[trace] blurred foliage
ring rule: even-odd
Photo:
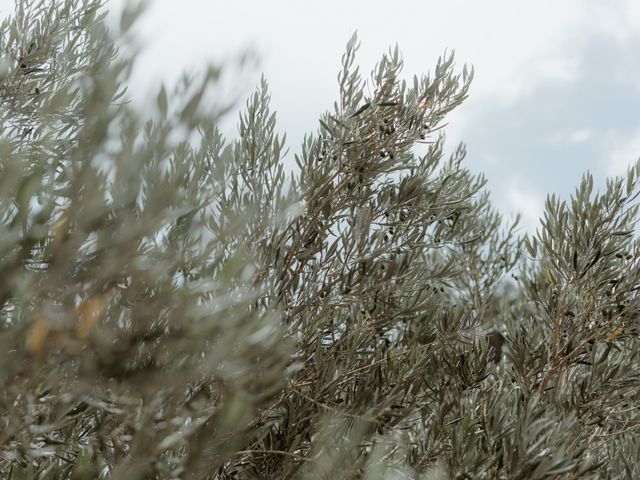
[[[452,55],[443,56],[431,74],[402,81],[402,59],[397,49],[387,52],[368,78],[356,67],[357,38],[349,40],[338,78],[340,94],[332,110],[322,115],[317,132],[306,136],[292,172],[284,169],[285,137],[277,132],[264,78],[240,115],[238,140],[226,141],[217,127],[230,102],[219,98],[221,68],[214,68],[159,90],[153,111],[142,114],[127,101],[126,85],[136,54],[119,52],[142,10],[138,3],[125,9],[115,33],[107,30],[101,0],[20,1],[0,29],[0,476],[9,479],[163,479],[640,478],[638,301],[640,251],[636,230],[639,164],[624,178],[610,179],[604,192],[593,193],[593,178],[587,174],[568,203],[550,195],[537,235],[517,237],[517,221],[506,223],[490,205],[484,178],[464,169],[464,146],[448,157],[443,153],[445,116],[466,98],[473,71],[456,72]]]

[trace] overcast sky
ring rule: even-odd
[[[468,101],[451,115],[447,135],[448,150],[453,151],[458,142],[464,141],[468,148],[467,167],[487,175],[494,203],[505,212],[521,211],[526,229],[535,230],[546,194],[554,191],[567,199],[586,170],[592,171],[601,187],[607,175],[621,174],[640,154],[640,4],[637,0],[606,2],[594,0],[535,1],[489,0],[474,2],[457,0],[385,1],[318,1],[272,0],[268,1],[152,0],[147,14],[140,23],[140,38],[147,44],[134,75],[133,92],[150,92],[161,80],[172,81],[184,69],[200,68],[208,62],[232,58],[234,54],[250,49],[257,53],[261,62],[242,79],[247,96],[263,72],[268,79],[281,131],[286,131],[291,149],[296,152],[305,132],[316,130],[318,115],[331,107],[337,95],[337,73],[345,44],[356,29],[361,43],[359,64],[367,72],[390,46],[398,44],[405,60],[407,78],[431,70],[444,50],[455,50],[457,65],[472,64],[476,73]],[[119,11],[126,0],[108,0],[107,4]],[[11,1],[0,0],[0,9],[6,14]]]

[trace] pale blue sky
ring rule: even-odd
[[[345,43],[356,29],[361,42],[360,65],[367,72],[390,46],[398,44],[405,58],[407,77],[430,70],[445,49],[455,49],[458,67],[466,63],[474,65],[476,73],[469,100],[451,116],[447,136],[450,151],[462,140],[468,145],[467,165],[474,171],[487,174],[494,203],[505,212],[521,211],[526,229],[534,230],[547,193],[556,192],[567,198],[587,168],[595,174],[598,185],[603,185],[606,175],[621,174],[640,154],[640,2],[634,0],[603,2],[597,0],[529,1],[502,0],[468,1],[352,1],[327,0],[315,2],[287,0],[255,1],[153,0],[140,26],[140,38],[147,44],[134,75],[133,91],[151,95],[161,80],[172,81],[186,68],[199,68],[209,61],[219,61],[249,48],[262,59],[257,67],[246,72],[239,85],[249,94],[263,72],[269,81],[281,131],[286,131],[292,151],[296,151],[305,132],[317,129],[317,116],[332,105],[337,93],[336,77]],[[7,14],[13,1],[0,0],[0,11]],[[127,0],[110,0],[106,3],[119,10]]]

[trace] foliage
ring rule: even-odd
[[[227,142],[217,127],[230,102],[215,98],[222,69],[211,67],[199,78],[186,76],[172,89],[161,88],[148,119],[127,102],[126,83],[136,55],[118,51],[142,10],[138,5],[123,11],[118,33],[108,32],[101,0],[17,1],[15,15],[2,23],[0,75],[0,466],[2,478],[256,478],[634,478],[639,475],[638,274],[639,243],[635,234],[639,164],[626,177],[610,180],[604,193],[593,193],[593,178],[587,174],[569,203],[550,195],[538,233],[524,238],[491,207],[483,178],[464,168],[464,146],[447,158],[443,152],[446,115],[466,98],[473,71],[456,72],[452,55],[441,57],[433,73],[407,82],[401,78],[402,60],[397,48],[384,56],[369,78],[362,77],[355,63],[358,41],[352,37],[342,59],[337,102],[305,139],[292,171],[285,170],[285,137],[278,134],[264,78],[239,117],[239,139]]]

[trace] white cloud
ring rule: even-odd
[[[592,17],[597,20],[591,25],[590,29],[594,31],[614,38],[621,43],[628,41],[631,37],[637,34],[640,29],[640,3],[635,0],[624,0],[616,2],[601,2],[596,0],[592,0],[586,3],[586,7]]]
[[[566,47],[577,36],[573,34],[587,23],[581,1],[573,0],[560,3],[551,0],[518,4],[506,0],[430,2],[398,1],[393,10],[406,12],[399,21],[388,14],[388,2],[377,0],[369,2],[346,2],[335,0],[302,4],[289,0],[275,0],[271,2],[238,1],[219,4],[204,0],[184,0],[180,2],[162,2],[155,0],[144,26],[145,34],[154,40],[144,60],[153,55],[155,65],[169,72],[176,64],[200,62],[205,58],[220,57],[246,45],[253,45],[263,54],[266,67],[277,73],[279,82],[290,77],[306,78],[309,88],[334,79],[339,65],[339,57],[350,34],[358,28],[363,44],[361,61],[371,66],[388,46],[398,43],[405,55],[407,66],[415,72],[423,72],[432,67],[436,57],[448,48],[456,50],[459,61],[472,63],[478,67],[476,90],[486,90],[509,97],[527,90],[542,78],[572,79],[575,68]],[[124,0],[111,0],[111,5],[119,7]]]
[[[503,203],[502,208],[503,211],[517,212],[521,214],[522,218],[522,224],[527,232],[534,232],[539,225],[539,220],[542,215],[544,206],[544,196],[534,189],[531,185],[527,185],[520,177],[515,176],[508,179],[506,189],[501,196],[499,191],[499,197],[502,197],[503,202],[497,201]]]
[[[484,165],[493,166],[497,165],[499,162],[499,157],[492,153],[483,153],[479,155],[479,159]]]
[[[618,176],[625,175],[629,166],[637,160],[640,156],[640,129],[637,129],[634,134],[627,138],[622,138],[618,135],[609,135],[605,147],[608,151],[603,160],[603,169],[608,176]]]
[[[207,0],[183,0],[179,2],[152,0],[148,11],[138,27],[147,47],[140,57],[131,87],[133,92],[151,93],[162,79],[175,79],[183,70],[201,67],[208,61],[227,58],[247,47],[254,48],[263,60],[251,79],[246,80],[247,85],[255,85],[262,70],[270,82],[274,103],[283,130],[291,131],[293,141],[299,141],[297,130],[314,128],[318,113],[331,106],[337,94],[336,76],[345,44],[353,31],[358,30],[362,45],[359,61],[365,74],[391,45],[398,44],[405,57],[407,74],[424,73],[433,67],[437,58],[446,49],[455,49],[459,66],[466,62],[475,65],[476,75],[469,100],[462,108],[465,114],[456,119],[461,129],[474,125],[466,117],[478,118],[477,112],[486,111],[486,106],[496,103],[512,104],[530,93],[542,82],[574,82],[581,72],[577,54],[589,35],[596,33],[626,38],[640,28],[640,9],[636,0],[627,0],[623,3],[603,3],[596,0],[542,0],[535,2],[514,2],[510,0],[487,0],[483,2],[469,2],[464,0],[436,1],[397,0],[390,14],[388,2],[382,0],[358,1],[326,0],[322,2],[300,2],[293,0],[214,2]],[[109,0],[106,5],[114,11],[120,10],[128,0]]]
[[[579,129],[559,131],[548,137],[548,142],[554,145],[563,146],[584,143],[592,138],[592,130],[588,128],[583,128]]]
[[[569,142],[575,144],[582,143],[590,139],[592,135],[591,129],[584,128],[586,129],[575,130],[569,133],[567,138]]]
[[[358,30],[362,41],[360,61],[366,73],[389,46],[398,43],[404,54],[408,73],[423,73],[432,68],[437,57],[446,49],[455,49],[459,63],[469,62],[477,68],[470,104],[487,98],[492,102],[514,102],[531,92],[541,81],[572,82],[578,77],[580,68],[575,55],[590,34],[604,34],[623,40],[640,31],[640,4],[635,0],[605,3],[594,0],[542,0],[535,2],[514,2],[510,0],[487,0],[483,2],[452,0],[448,2],[397,0],[391,14],[388,2],[381,0],[359,1],[326,0],[322,2],[300,2],[293,0],[214,2],[207,0],[183,0],[179,2],[151,0],[149,11],[139,26],[148,48],[142,53],[133,86],[143,93],[162,78],[175,78],[185,68],[200,66],[213,59],[225,58],[246,47],[253,47],[263,57],[262,67],[271,83],[283,120],[295,124],[316,118],[319,109],[332,104],[337,91],[335,79],[344,45],[353,31]],[[109,0],[106,6],[118,12],[128,0]],[[0,6],[13,2],[0,0]]]
[[[356,29],[363,46],[357,60],[365,76],[389,47],[397,43],[404,55],[407,77],[432,70],[438,57],[447,49],[455,49],[458,67],[466,62],[474,65],[476,73],[468,101],[450,116],[447,131],[450,147],[495,119],[497,107],[514,104],[533,94],[540,85],[551,83],[567,85],[579,81],[586,46],[597,36],[616,39],[620,48],[633,48],[627,42],[640,34],[640,1],[602,2],[598,0],[546,0],[523,2],[508,0],[465,1],[398,0],[391,6],[384,0],[303,2],[292,0],[213,2],[209,0],[182,0],[178,2],[150,0],[150,9],[137,27],[146,46],[139,59],[130,91],[134,96],[155,95],[155,85],[161,81],[176,79],[184,69],[202,68],[210,61],[228,58],[248,47],[254,48],[261,58],[260,67],[239,82],[249,90],[263,71],[270,84],[273,110],[278,112],[279,129],[288,133],[288,141],[294,151],[298,149],[304,133],[316,128],[318,114],[332,105],[338,91],[336,78],[345,44]],[[504,165],[492,185],[509,184],[494,195],[507,212],[512,207],[522,212],[525,225],[537,225],[544,198],[520,179],[505,181],[518,164]],[[640,129],[631,139],[612,138],[610,153],[603,160],[603,169],[618,175],[640,154]],[[556,141],[561,146],[597,140],[602,145],[610,140],[585,125],[576,125],[547,141]],[[497,157],[470,150],[470,156],[478,154],[486,167],[495,167]],[[107,0],[107,7],[117,11],[129,0]],[[610,75],[627,75],[629,83],[637,82],[636,69]],[[0,10],[6,13],[11,0],[0,0]]]

